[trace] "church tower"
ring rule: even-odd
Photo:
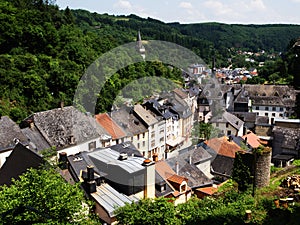
[[[145,59],[145,49],[142,43],[142,41],[140,31],[138,31],[136,43],[136,47],[137,51],[141,54],[142,58]]]

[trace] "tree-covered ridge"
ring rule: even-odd
[[[134,15],[126,16],[113,16],[105,14],[101,15],[83,10],[60,10],[54,1],[40,0],[5,0],[0,2],[0,114],[9,116],[17,122],[35,112],[58,107],[60,102],[64,101],[66,106],[72,104],[75,91],[81,77],[92,62],[105,53],[116,47],[136,40],[137,31],[141,30],[143,40],[161,40],[176,43],[191,50],[201,57],[209,66],[214,55],[219,65],[228,64],[227,59],[231,57],[234,52],[229,52],[228,48],[234,46],[241,40],[248,46],[242,46],[254,51],[257,46],[267,51],[276,50],[288,44],[287,38],[298,38],[300,26],[284,25],[247,26],[235,25],[211,24],[185,25],[169,24],[150,18],[144,19]],[[180,84],[181,80],[179,69],[172,70],[165,64],[142,62],[120,70],[105,84],[105,88],[99,96],[96,112],[102,112],[110,109],[119,90],[138,79],[153,75],[170,79],[176,83]],[[271,78],[276,80],[278,77],[275,71]],[[249,37],[256,38],[253,42],[247,41]],[[140,94],[137,90],[135,94],[136,100]],[[262,77],[268,77],[272,74],[267,74]],[[256,45],[257,40],[260,44]],[[290,82],[288,78],[286,82]]]

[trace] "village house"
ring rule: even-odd
[[[294,112],[295,103],[296,97],[296,93],[293,87],[285,85],[243,85],[242,89],[237,97],[237,101],[244,104],[244,109],[235,109],[236,112],[240,110],[243,111],[251,111],[257,113],[258,116],[265,116],[269,117],[268,124],[273,124],[275,119],[286,118],[290,117]]]
[[[167,185],[170,190],[169,193],[165,193],[163,196],[167,198],[174,198],[174,200],[173,201],[175,205],[181,204],[179,203],[184,203],[190,199],[192,191],[188,184],[188,180],[186,177],[178,175],[168,164],[166,161],[159,161],[155,162],[155,169],[159,176],[157,180],[161,181],[160,182],[156,184],[157,191],[159,192],[159,190],[164,191],[167,187]]]
[[[209,148],[209,153],[215,157],[212,162],[212,165],[211,172],[214,176],[214,177],[219,179],[220,180],[224,181],[230,178],[232,174],[233,166],[236,152],[241,151],[241,147],[234,142],[233,142],[231,138],[225,136],[223,137],[210,139],[204,142],[203,145],[207,145]],[[213,152],[215,153],[211,153],[211,150],[215,151]]]
[[[6,159],[6,160],[0,170],[0,185],[11,185],[12,179],[17,179],[30,168],[39,168],[44,162],[44,160],[41,155],[40,155],[27,147],[23,145],[20,142],[16,144],[16,145],[9,156]]]
[[[272,131],[273,135],[272,156],[272,161],[275,166],[284,167],[290,165],[294,159],[300,158],[300,119],[275,119],[275,125]]]
[[[41,136],[44,138],[40,140],[44,142],[45,139],[49,146],[56,148],[57,152],[65,152],[68,154],[75,154],[81,151],[90,151],[98,147],[103,147],[111,144],[111,136],[98,125],[93,117],[86,113],[81,112],[72,106],[68,106],[35,113],[22,121],[21,126],[22,130],[26,128],[25,134],[28,134],[28,138],[32,136],[37,137]],[[36,145],[41,145],[39,140]]]
[[[5,162],[6,158],[10,155],[12,151],[18,143],[22,143],[24,146],[28,146],[30,141],[28,139],[22,132],[19,126],[7,116],[0,116],[0,169]]]
[[[144,157],[148,156],[149,146],[149,139],[148,141],[149,136],[147,127],[137,118],[133,115],[133,111],[132,107],[125,107],[120,109],[112,111],[111,114],[111,119],[117,123],[122,129],[126,134],[127,138],[127,140],[131,142],[138,150]]]
[[[122,143],[125,141],[127,141],[128,136],[127,136],[125,131],[114,121],[108,113],[101,113],[103,114],[99,114],[95,115],[95,119],[100,126],[111,136],[111,145]]]
[[[165,148],[166,148],[165,143],[165,121],[164,121],[162,116],[153,115],[150,111],[145,109],[142,105],[138,104],[134,106],[133,111],[133,115],[141,121],[148,130],[148,137],[144,139],[146,140],[147,138],[149,147],[147,156],[148,158],[152,158],[155,153],[155,155],[157,154],[159,159],[160,159],[164,158]]]
[[[216,128],[222,131],[223,134],[229,136],[229,135],[242,136],[244,131],[244,122],[234,115],[226,111],[224,111],[221,116],[213,117],[210,121],[210,123]]]

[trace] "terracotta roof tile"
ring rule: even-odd
[[[176,174],[175,174],[171,176],[167,179],[170,183],[171,182],[175,183],[180,184],[184,181],[186,181],[187,183],[188,179],[182,176],[180,176]]]
[[[95,116],[96,121],[111,135],[113,139],[118,139],[122,138],[126,136],[125,132],[113,121],[107,113],[103,113]]]
[[[245,140],[247,137],[247,142],[252,148],[256,148],[260,146],[262,144],[258,136],[252,132],[250,132],[248,133],[242,137]]]
[[[205,141],[205,145],[206,144],[211,148],[216,151],[218,155],[221,155],[226,156],[231,158],[235,158],[235,154],[236,152],[241,150],[241,149],[236,143],[228,141],[227,137],[225,136],[220,138],[215,138]]]

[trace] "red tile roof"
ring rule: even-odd
[[[107,113],[103,113],[95,116],[96,121],[112,136],[112,139],[118,139],[122,138],[126,136],[125,132],[115,123]]]
[[[166,179],[170,182],[171,182],[179,184],[179,185],[182,184],[183,181],[186,181],[187,183],[188,179],[182,176],[180,176],[176,174],[173,175]]]
[[[220,138],[215,138],[205,141],[205,145],[206,144],[211,148],[217,152],[217,154],[224,156],[230,157],[231,158],[235,158],[235,154],[236,152],[241,150],[240,146],[239,146],[235,143],[231,141],[228,141],[228,138],[225,136]]]
[[[217,192],[218,190],[218,188],[211,186],[210,187],[198,188],[197,191],[199,191],[207,195],[211,195]]]
[[[242,137],[245,140],[247,137],[247,142],[252,148],[256,148],[260,146],[262,143],[257,135],[252,132],[248,132],[247,134]]]

